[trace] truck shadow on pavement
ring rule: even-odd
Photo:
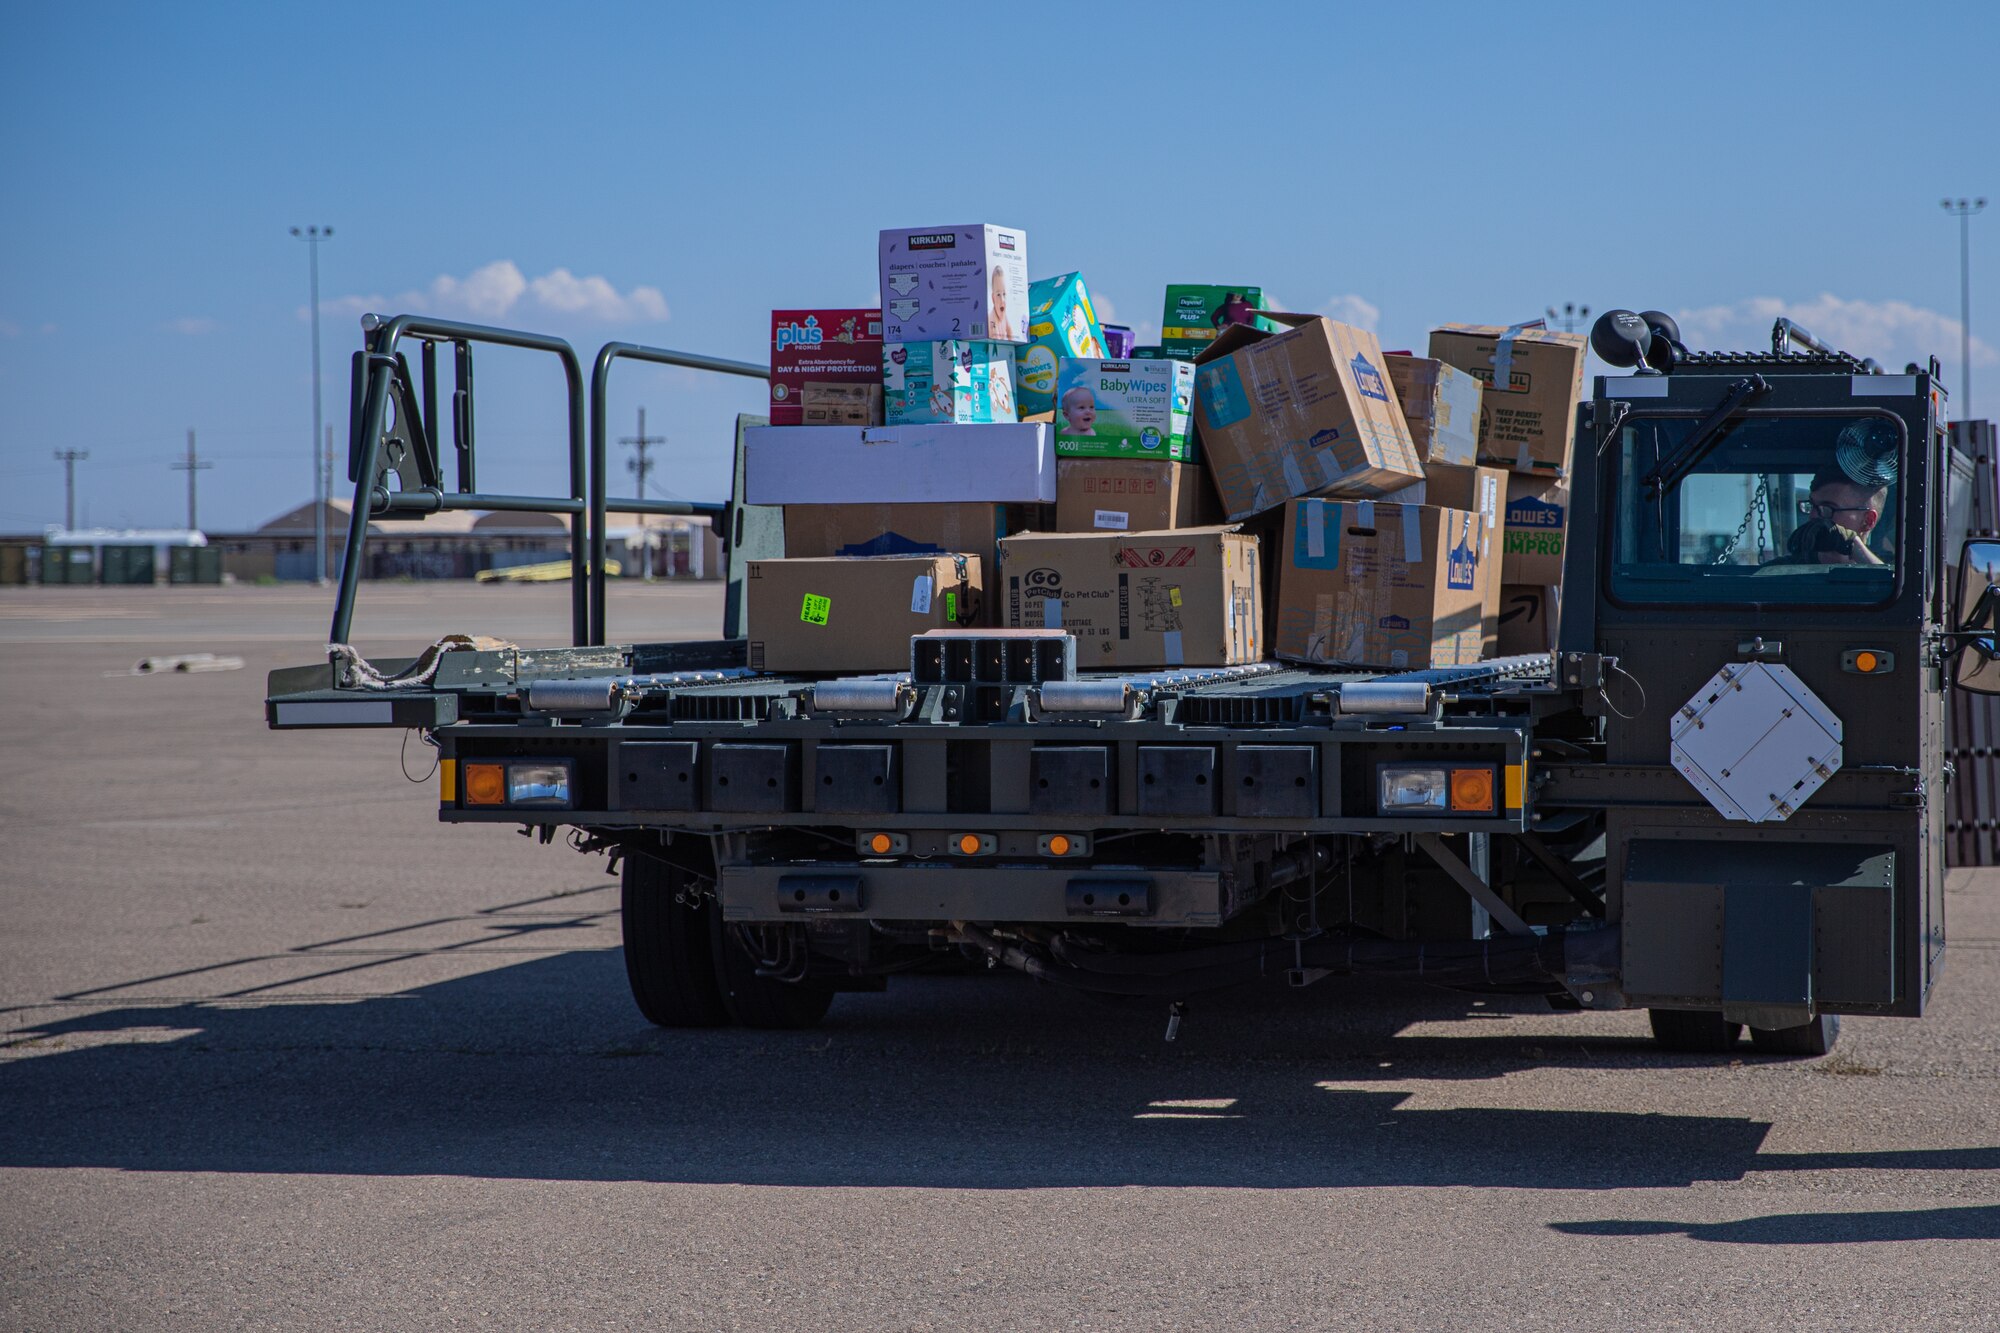
[[[1525,1037],[1503,1015],[1537,1016],[1540,1001],[1474,1000],[1442,991],[1331,979],[1303,995],[1252,989],[1197,999],[1178,1042],[1163,1043],[1164,1005],[1105,1005],[1013,977],[910,977],[883,994],[841,996],[825,1026],[810,1032],[664,1031],[645,1026],[631,1006],[617,949],[561,950],[424,985],[339,999],[231,992],[182,973],[174,994],[116,993],[9,1012],[0,1066],[0,1166],[220,1172],[456,1175],[503,1178],[995,1189],[1140,1185],[1282,1188],[1421,1185],[1606,1190],[1737,1180],[1750,1172],[1857,1168],[2000,1169],[2000,1149],[1790,1154],[1761,1152],[1770,1124],[1742,1117],[1495,1106],[1424,1107],[1397,1080],[1484,1079],[1547,1066],[1644,1069],[1705,1062],[1662,1054],[1637,1037],[1555,1036],[1563,1020],[1544,1011]],[[1865,1231],[1992,1236],[1993,1210],[1940,1210],[1936,1222],[1818,1218],[1798,1229]],[[1719,1240],[1773,1241],[1791,1222],[1759,1219],[1720,1226],[1578,1222],[1579,1234],[1638,1224]],[[1399,1034],[1431,1020],[1454,1022],[1456,1035]]]

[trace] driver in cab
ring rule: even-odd
[[[1869,546],[1869,538],[1885,512],[1889,489],[1896,477],[1896,435],[1892,428],[1878,422],[1854,422],[1843,428],[1835,442],[1835,465],[1821,470],[1812,478],[1808,499],[1800,503],[1802,521],[1788,541],[1788,564],[1843,564],[1885,566],[1885,561]]]

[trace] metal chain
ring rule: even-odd
[[[1754,519],[1757,526],[1757,545],[1758,563],[1762,564],[1765,552],[1770,549],[1768,507],[1769,497],[1768,478],[1760,479],[1751,505],[1739,527],[1712,561],[1713,566],[1726,563],[1748,531]]]

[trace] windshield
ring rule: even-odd
[[[1750,414],[1728,422],[1680,483],[1659,496],[1648,496],[1644,480],[1663,462],[1674,458],[1697,423],[1693,417],[1633,416],[1621,427],[1612,537],[1611,595],[1623,602],[1814,604],[1879,604],[1894,596],[1898,476],[1905,436],[1900,421],[1884,414],[1788,416]]]

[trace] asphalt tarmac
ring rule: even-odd
[[[1668,1056],[1649,1044],[1642,1014],[1566,1015],[1529,1003],[1335,979],[1300,993],[1249,990],[1198,1000],[1170,1045],[1162,1006],[1097,1003],[1009,976],[917,979],[838,1000],[825,1026],[807,1033],[665,1032],[646,1025],[625,993],[614,884],[602,861],[498,829],[439,826],[427,748],[391,733],[270,733],[261,720],[265,670],[320,659],[328,602],[318,591],[251,589],[0,589],[0,1328],[1316,1329],[1984,1329],[2000,1319],[2000,877],[1953,873],[1947,973],[1924,1020],[1849,1020],[1837,1052],[1821,1060]],[[457,629],[547,644],[566,640],[567,587],[367,586],[357,624],[364,649],[383,656]],[[705,637],[720,619],[714,587],[614,588],[613,637]],[[145,655],[240,654],[242,671],[123,675]]]

